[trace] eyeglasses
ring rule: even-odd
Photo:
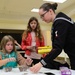
[[[47,10],[44,14],[40,15],[41,18],[43,18],[48,11]]]

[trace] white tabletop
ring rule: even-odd
[[[0,75],[46,75],[44,73],[50,72],[55,74],[56,75],[61,75],[60,71],[59,70],[55,70],[43,68],[40,68],[42,69],[38,72],[40,73],[34,74],[28,69],[27,71],[21,72],[20,72],[18,68],[14,68],[14,70],[13,68],[11,72],[5,72],[4,70],[0,70]],[[73,75],[75,75],[75,70],[71,70],[72,74]]]

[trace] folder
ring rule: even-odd
[[[52,47],[50,46],[46,46],[42,47],[38,47],[38,54],[42,54],[49,53],[51,51]]]

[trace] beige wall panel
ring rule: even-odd
[[[0,23],[0,29],[12,29],[21,30],[25,30],[27,28],[27,24],[23,24],[19,23],[21,24],[17,23]],[[41,30],[50,30],[51,26],[50,28],[50,25],[41,25]]]

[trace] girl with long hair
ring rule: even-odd
[[[25,50],[25,57],[29,57],[29,58],[33,59],[33,64],[35,64],[40,61],[40,60],[42,57],[42,55],[40,54],[38,54],[38,47],[40,47],[44,46],[44,38],[42,34],[38,20],[36,17],[31,17],[29,20],[27,28],[28,29],[24,31],[22,37],[22,41],[21,46],[22,50]]]

